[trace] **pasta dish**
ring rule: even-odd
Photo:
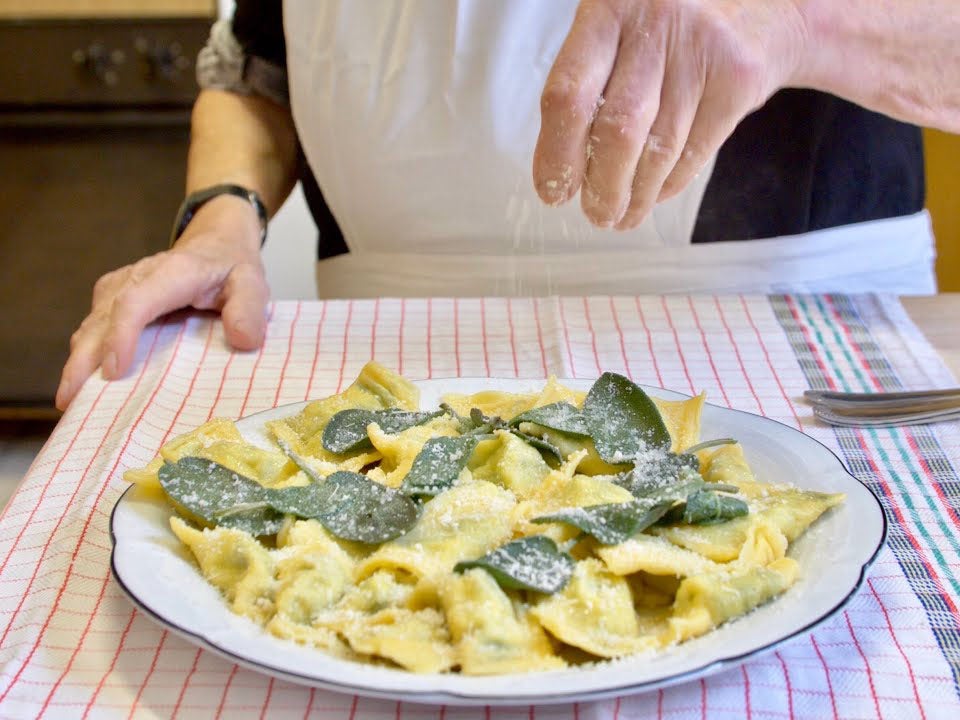
[[[439,407],[422,409],[415,384],[376,363],[369,363],[344,392],[310,402],[300,412],[266,423],[274,447],[265,449],[246,442],[232,420],[215,419],[166,443],[147,467],[127,471],[125,478],[170,503],[170,528],[196,560],[200,573],[221,593],[227,606],[280,638],[311,646],[339,658],[401,668],[412,672],[487,675],[550,670],[660,650],[704,634],[784,593],[798,579],[798,564],[787,555],[790,543],[845,497],[757,480],[735,438],[699,438],[704,395],[674,402],[651,397],[626,377],[606,372],[584,393],[551,379],[536,393],[487,392],[447,395]]]

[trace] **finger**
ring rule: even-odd
[[[710,159],[732,133],[740,121],[748,112],[750,108],[736,108],[727,97],[721,97],[708,91],[701,100],[684,147],[676,163],[664,182],[658,195],[657,202],[665,201],[679,194],[702,170]]]
[[[604,227],[612,227],[622,218],[629,204],[636,170],[652,125],[658,113],[664,72],[664,51],[656,37],[658,33],[638,29],[624,40],[604,96],[604,103],[599,109],[590,131],[587,169],[581,193],[581,203],[585,214],[594,224]]]
[[[647,137],[633,177],[628,209],[617,225],[618,229],[625,230],[637,227],[648,215],[656,203],[663,185],[678,161],[688,140],[704,85],[703,77],[691,63],[669,72],[661,91],[659,111]]]
[[[139,336],[148,324],[159,317],[174,310],[192,305],[195,298],[214,293],[228,270],[194,256],[175,252],[149,258],[153,261],[143,265],[144,270],[131,279],[114,298],[104,342],[103,372],[105,379],[115,379],[122,376],[132,364]]]
[[[262,345],[266,330],[266,305],[269,299],[269,291],[262,268],[250,263],[240,263],[231,270],[224,287],[224,302],[222,316],[226,338],[230,345],[241,350],[250,350],[258,348]]]
[[[103,312],[89,315],[70,339],[71,350],[62,372],[55,398],[55,405],[59,410],[64,411],[76,395],[85,380],[92,375],[102,362],[103,350],[102,342],[109,317]]]
[[[605,3],[585,0],[578,8],[574,21],[546,81],[541,99],[541,125],[533,160],[533,176],[536,189],[542,200],[551,205],[560,205],[575,195],[581,184],[586,165],[586,151],[589,127],[615,62],[619,38],[619,22]]]

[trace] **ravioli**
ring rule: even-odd
[[[623,577],[613,574],[597,559],[588,559],[578,562],[572,580],[561,592],[540,600],[531,608],[531,612],[550,633],[562,641],[599,657],[612,658],[652,649],[656,646],[654,638],[640,636],[640,626],[634,610],[634,601],[628,584]]]
[[[720,564],[703,555],[676,545],[663,538],[642,533],[622,543],[609,546],[599,545],[594,551],[611,571],[619,575],[629,575],[639,572],[645,572],[654,575],[665,575],[677,577],[685,577],[719,569]]]
[[[253,537],[239,530],[224,528],[197,530],[189,526],[177,517],[172,517],[170,523],[172,531],[190,550],[196,559],[205,578],[215,587],[221,591],[232,610],[261,624],[274,615],[276,585],[274,556]]]
[[[474,675],[484,675],[523,672],[535,669],[557,669],[565,666],[563,660],[556,656],[549,638],[532,614],[519,602],[510,598],[488,573],[475,568],[460,575],[451,575],[445,579],[442,593],[443,607],[452,638],[457,663],[463,673]]]
[[[676,525],[653,528],[651,532],[666,539],[675,544],[701,554],[717,562],[725,562],[738,558],[756,524],[765,520],[777,527],[791,543],[822,514],[831,508],[843,502],[844,494],[829,494],[783,486],[767,486],[764,496],[750,502],[754,513],[721,524],[704,526]]]
[[[330,419],[340,410],[356,408],[378,410],[390,408],[416,410],[419,404],[419,391],[414,384],[377,363],[368,363],[349,387],[341,393],[311,402],[298,414],[289,418],[268,422],[267,427],[275,436],[288,442],[298,453],[331,461],[344,459],[322,447],[322,433]]]
[[[457,435],[456,423],[450,416],[442,416],[422,425],[413,427],[393,435],[383,432],[379,426],[374,424],[369,427],[368,431],[371,442],[382,458],[380,469],[383,474],[383,483],[391,487],[398,487],[409,472],[416,457],[428,440],[435,437],[453,437]]]
[[[499,486],[482,481],[469,481],[458,485],[426,504],[422,515],[414,527],[402,537],[384,544],[374,551],[358,566],[356,576],[360,580],[380,569],[387,568],[404,572],[417,579],[449,573],[457,562],[481,555],[510,537],[511,533],[510,517],[515,503],[513,495]]]
[[[551,470],[539,451],[510,433],[498,431],[495,438],[479,444],[468,466],[474,479],[487,481],[495,483],[510,491],[520,500],[528,499],[536,493]]]
[[[554,524],[544,526],[530,522],[535,517],[551,514],[563,508],[584,507],[609,503],[626,502],[633,498],[629,491],[612,483],[607,476],[592,476],[575,473],[587,451],[582,449],[569,457],[566,463],[559,468],[547,474],[535,492],[526,500],[519,503],[513,513],[512,522],[517,532],[525,535],[534,534],[548,534],[556,540],[566,540],[575,533],[570,526]]]
[[[428,673],[444,672],[454,664],[454,654],[449,642],[449,636],[443,616],[433,608],[416,611],[399,608],[386,608],[364,619],[350,620],[343,623],[341,630],[353,650],[363,654],[385,658],[413,672]]]
[[[794,559],[784,557],[768,565],[743,569],[733,573],[712,573],[685,579],[679,587],[664,642],[680,642],[703,634],[726,621],[744,614],[785,591],[797,580],[799,569]]]

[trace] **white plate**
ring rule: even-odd
[[[217,590],[208,584],[189,555],[169,529],[170,509],[161,502],[142,499],[133,487],[120,498],[111,516],[113,574],[122,588],[142,610],[179,635],[247,667],[295,682],[348,693],[413,702],[461,705],[505,705],[583,701],[648,690],[688,680],[735,665],[810,630],[840,610],[859,589],[886,536],[886,521],[877,497],[847,472],[835,454],[817,441],[783,424],[755,415],[706,404],[702,415],[702,438],[731,436],[738,439],[760,481],[787,482],[802,488],[847,493],[846,504],[828,512],[789,549],[801,568],[801,578],[784,596],[715,631],[657,655],[628,658],[578,669],[506,676],[417,675],[402,670],[369,666],[335,659],[317,650],[272,637],[252,622],[229,611]],[[544,381],[460,378],[419,382],[423,408],[435,408],[443,392],[471,393],[491,388],[524,393],[540,389]],[[303,403],[265,411],[237,422],[247,441],[269,447],[263,428],[264,421],[298,413]],[[688,397],[658,388],[645,388],[653,395],[670,400]],[[587,389],[593,381],[573,380],[563,382],[577,389]]]

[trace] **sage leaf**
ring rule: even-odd
[[[559,462],[563,462],[564,458],[559,448],[554,445],[547,440],[513,429],[512,434],[538,450],[554,458]]]
[[[327,513],[333,488],[325,479],[302,486],[292,486],[267,490],[265,499],[274,510],[302,518],[320,518]]]
[[[749,510],[747,503],[738,498],[718,494],[709,490],[703,489],[689,495],[681,520],[688,524],[715,524],[748,514]]]
[[[344,539],[368,543],[379,543],[399,536],[415,524],[419,513],[417,505],[412,499],[395,490],[374,482],[359,474],[339,470],[320,482],[282,488],[267,488],[214,462],[194,457],[185,457],[177,462],[164,465],[160,471],[161,485],[175,501],[210,524],[242,530],[256,536],[274,534],[280,530],[285,514],[317,520],[333,534]]]
[[[458,562],[454,568],[455,572],[462,572],[471,568],[481,568],[490,573],[500,586],[509,589],[519,589],[532,590],[547,594],[553,594],[566,586],[573,574],[575,562],[570,555],[560,550],[552,539],[541,535],[534,535],[506,543],[478,559]]]
[[[356,451],[372,447],[366,428],[372,423],[377,423],[386,434],[395,434],[415,426],[420,425],[443,414],[443,410],[434,412],[418,412],[395,409],[389,409],[376,411],[354,408],[338,412],[330,420],[325,428],[321,439],[323,447],[328,451],[339,454]]]
[[[684,502],[688,499],[690,495],[701,490],[706,484],[702,478],[697,475],[679,483],[668,486],[655,488],[642,492],[635,496],[639,500],[645,501],[649,503],[655,503],[669,500],[675,502],[679,501]]]
[[[730,438],[722,438],[699,443],[680,453],[667,452],[659,448],[644,450],[634,458],[634,467],[630,472],[629,482],[637,489],[644,487],[655,487],[671,481],[687,481],[700,473],[700,462],[695,453],[711,447],[736,443],[737,441]]]
[[[657,522],[672,508],[676,501],[671,499],[655,502],[640,500],[571,508],[547,515],[534,518],[532,522],[540,524],[554,522],[561,522],[575,527],[590,535],[606,546],[623,543]]]
[[[400,536],[413,527],[419,516],[419,506],[410,498],[396,490],[372,481],[364,475],[347,471],[338,471],[329,476],[322,487],[326,492],[322,509],[315,517],[326,529],[339,538],[371,544],[382,543]],[[300,490],[300,488],[287,488],[283,490]],[[290,498],[296,493],[289,493]]]
[[[279,444],[284,453],[314,482],[310,485],[304,486],[295,486],[275,489],[270,496],[275,508],[284,512],[307,518],[319,518],[328,512],[332,494],[335,490],[337,484],[326,484],[326,477],[321,477],[305,458],[292,450],[286,442],[280,440]]]
[[[252,508],[243,512],[237,512],[226,515],[221,519],[217,519],[215,525],[225,527],[243,531],[255,537],[274,535],[279,532],[283,525],[284,515],[265,506],[259,509]]]
[[[489,424],[493,422],[493,418],[487,416],[478,408],[475,407],[470,409],[470,419],[474,426],[475,427],[479,427],[485,424]]]
[[[458,431],[461,435],[469,432],[476,428],[476,425],[471,418],[460,415],[452,406],[447,403],[441,403],[440,406],[441,410],[458,422]]]
[[[266,487],[215,462],[187,455],[174,463],[165,463],[158,472],[160,483],[166,493],[177,503],[209,524],[243,530],[255,536],[274,534],[280,530],[283,520],[283,514],[270,507],[266,497]]]
[[[464,435],[478,436],[490,434],[495,430],[502,429],[508,429],[506,424],[499,416],[486,416],[482,411],[477,408],[472,408],[470,412],[470,420],[473,427],[468,430]]]
[[[638,497],[680,483],[685,483],[699,478],[699,462],[696,456],[672,453],[659,449],[649,449],[638,454],[635,458],[633,468],[625,473],[617,476],[614,482]]]
[[[402,482],[401,491],[409,496],[434,496],[452,487],[469,460],[478,442],[477,436],[468,435],[459,437],[439,437],[428,440],[415,458],[410,470]]]
[[[557,402],[529,410],[518,415],[509,421],[509,425],[515,427],[524,422],[534,423],[546,428],[576,436],[586,437],[590,434],[585,416],[574,406],[565,402]]]
[[[671,438],[657,408],[649,397],[642,389],[627,378],[616,373],[606,372],[592,386],[585,399],[583,411],[587,426],[599,456],[605,461],[612,464],[630,463],[644,450],[650,448],[669,450]]]

